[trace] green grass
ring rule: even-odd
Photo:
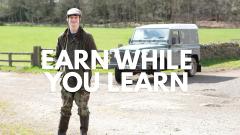
[[[32,52],[33,46],[39,45],[45,48],[55,48],[57,41],[57,37],[64,31],[65,27],[36,26],[0,26],[0,52]],[[118,46],[118,44],[127,44],[128,40],[130,37],[134,29],[132,28],[85,28],[88,32],[92,33],[96,43],[98,49],[103,49],[107,50]],[[200,43],[202,44],[222,42],[228,42],[234,39],[239,39],[240,29],[200,29],[199,31]],[[44,70],[37,68],[29,68],[31,67],[30,63],[13,63],[13,65],[18,67],[0,67],[0,70],[10,71],[27,72],[41,72]],[[24,59],[26,60],[30,60],[30,56],[19,56],[13,56],[13,59],[18,60]],[[0,59],[7,59],[7,55],[0,55]],[[6,63],[0,62],[0,65],[9,65]],[[239,64],[234,63],[233,66],[237,65]],[[104,72],[108,72],[100,70],[98,71]],[[214,67],[211,65],[207,67]],[[235,62],[239,63],[238,61]]]
[[[5,111],[8,106],[8,103],[4,101],[0,101],[0,112],[3,111]]]
[[[29,127],[25,126],[21,124],[0,124],[0,133],[3,135],[45,135],[50,133],[44,133],[33,129]]]
[[[240,69],[240,58],[230,58],[226,59],[210,59],[202,61],[201,63],[204,68],[204,69],[209,70],[215,69],[216,70],[221,69],[219,70],[224,69]]]
[[[240,35],[240,29],[200,29],[199,31],[199,35],[200,43],[203,44],[213,43],[224,42],[228,42],[234,39],[239,39],[240,41],[239,33]]]
[[[229,59],[213,59],[205,60],[201,61],[201,64],[203,68],[203,70],[209,71],[209,70],[213,71],[231,69],[240,69],[240,58],[231,58]],[[15,67],[4,66],[0,66],[0,71],[4,71],[6,72],[10,71],[26,73],[24,72],[36,73],[40,73],[47,72],[54,73],[58,71],[54,70],[44,70],[38,67],[19,67],[13,66]],[[114,70],[113,69],[105,70],[100,69],[96,69],[92,71],[95,72],[99,72],[105,74],[107,74],[109,72],[114,72]],[[1,102],[0,104],[0,111],[1,109]]]
[[[54,70],[45,70],[41,68],[37,67],[21,67],[23,66],[19,67],[15,66],[11,67],[7,66],[0,66],[0,71],[10,72],[11,71],[25,73],[25,72],[36,73],[41,73],[46,72],[55,73],[58,71]],[[114,72],[114,70],[112,69],[107,70],[105,69],[97,69],[93,70],[94,74],[96,72],[104,73],[105,74],[109,72]],[[1,108],[1,102],[0,104],[0,110]]]
[[[0,26],[0,50],[1,52],[5,51],[9,52],[32,52],[32,47],[37,45],[41,45],[44,48],[56,48],[57,38],[65,29],[65,27],[46,27],[40,26],[36,27],[36,26],[32,27],[28,26]],[[86,28],[86,31],[93,34],[96,43],[98,48],[101,49],[110,49],[117,46],[120,43],[125,44],[128,42],[128,38],[130,37],[133,30],[134,29],[128,28],[123,28],[125,29],[117,28]]]
[[[39,26],[0,26],[0,52],[6,51],[15,52],[32,52],[32,46],[40,45],[44,48],[55,48],[58,36],[64,31],[65,27],[59,27]],[[117,46],[119,44],[127,44],[128,40],[133,32],[133,28],[84,28],[89,32],[93,34],[96,44],[99,49],[110,49]],[[219,42],[228,42],[234,39],[239,39],[240,29],[200,29],[199,31],[200,43],[203,44],[214,42],[214,43]]]
[[[38,73],[48,72],[53,73],[57,71],[55,70],[45,70],[41,68],[37,67],[33,67],[29,66],[30,67],[18,66],[12,66],[14,67],[6,66],[0,66],[0,70],[3,71],[7,71],[5,72],[11,71],[20,72],[25,73],[23,72]]]

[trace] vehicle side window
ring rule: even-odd
[[[180,44],[179,38],[179,34],[178,30],[173,30],[172,33],[172,44]]]
[[[191,30],[181,30],[180,33],[180,44],[189,44],[191,39],[191,32],[190,34]]]
[[[192,30],[191,33],[191,38],[190,43],[194,44],[198,44],[198,35],[197,30]]]
[[[186,32],[183,30],[181,30],[180,33],[180,44],[186,44],[187,43],[186,38]]]
[[[198,34],[197,36],[197,30],[181,30],[180,33],[180,44],[194,44],[198,43],[198,37],[197,39]]]

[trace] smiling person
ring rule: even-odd
[[[91,67],[91,50],[96,50],[96,46],[93,38],[91,34],[85,32],[81,26],[80,27],[81,16],[82,18],[82,13],[79,9],[75,8],[72,8],[67,11],[67,19],[68,27],[64,32],[58,39],[58,41],[56,49],[56,58],[57,60],[62,50],[66,50],[69,56],[71,62],[74,64],[74,51],[77,50],[85,50],[88,54],[88,58],[86,62],[89,67]],[[77,91],[75,92],[69,92],[63,87],[62,80],[60,84],[62,86],[61,95],[63,104],[61,108],[61,115],[59,124],[58,135],[66,135],[71,114],[71,110],[73,105],[73,101],[76,101],[75,102],[78,107],[78,114],[80,117],[80,125],[81,134],[83,135],[87,135],[88,128],[89,122],[89,117],[88,102],[90,94],[89,92],[85,90],[84,85]],[[70,72],[74,72],[80,75],[82,79],[83,81],[84,79],[84,72],[88,72],[89,76],[89,85],[91,80],[92,72],[90,68],[90,70],[85,69],[80,65],[79,64],[79,69],[70,69],[66,66],[62,68],[63,70],[63,76]],[[77,83],[78,83],[76,78],[71,76],[68,80],[68,86],[71,87],[76,87]],[[81,83],[84,84],[84,82]]]

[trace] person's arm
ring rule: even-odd
[[[97,49],[93,36],[90,34],[88,34],[87,46],[88,50],[87,48],[88,58],[87,63],[90,68],[91,68],[91,60],[92,52],[90,51],[94,50],[98,50]]]
[[[93,37],[90,33],[89,38],[89,44],[90,50],[97,50],[97,48]]]
[[[60,39],[58,38],[56,49],[55,62],[56,63],[58,59],[62,49],[60,42]],[[58,72],[60,69],[59,67]]]
[[[55,61],[57,61],[57,59],[58,59],[62,49],[62,47],[61,47],[59,39],[58,39],[56,48],[56,52]]]

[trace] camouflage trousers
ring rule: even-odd
[[[90,94],[91,93],[85,90],[79,90],[76,92],[69,92],[63,88],[62,87],[61,94],[63,104],[61,108],[61,115],[68,117],[72,116],[71,115],[71,110],[73,105],[73,101],[75,101],[75,102],[78,107],[78,115],[84,117],[89,116],[88,103],[89,98]]]

